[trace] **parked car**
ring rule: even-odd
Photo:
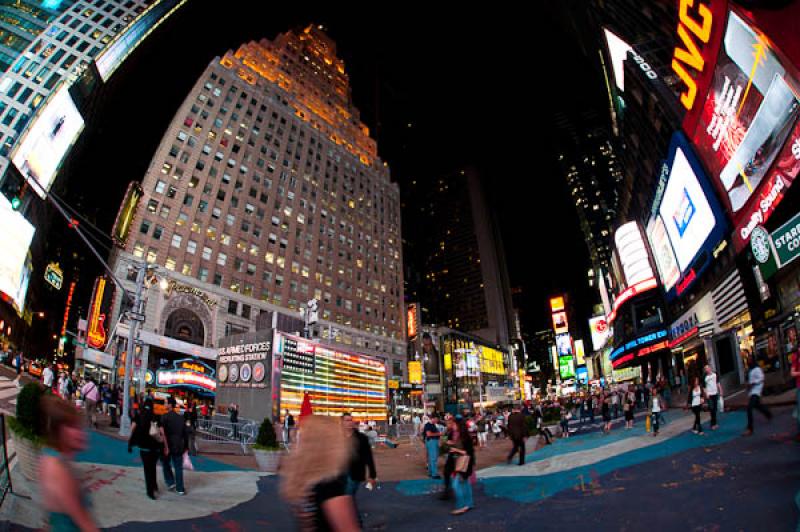
[[[29,361],[26,370],[31,376],[37,377],[41,377],[43,372],[43,366],[37,362],[33,361]]]

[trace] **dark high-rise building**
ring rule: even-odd
[[[495,222],[486,202],[481,180],[476,171],[468,169],[448,174],[423,185],[421,180],[411,184],[405,217],[405,235],[415,243],[409,261],[409,270],[419,272],[419,281],[416,287],[410,287],[419,297],[423,310],[423,323],[434,323],[477,335],[491,342],[507,345],[511,336],[513,317],[510,287],[501,238]]]
[[[606,124],[597,113],[589,111],[573,116],[559,113],[556,117],[556,126],[558,157],[559,165],[568,185],[568,190],[573,199],[586,244],[588,248],[593,269],[605,271],[609,269],[611,254],[609,239],[612,224],[618,210],[618,198],[617,189],[622,180],[621,168]]]

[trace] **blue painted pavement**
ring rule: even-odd
[[[142,467],[138,449],[134,448],[132,454],[127,452],[127,442],[92,431],[87,431],[89,439],[87,450],[77,456],[76,461],[118,466],[135,467]],[[191,458],[196,471],[209,473],[231,471],[242,471],[243,469],[215,460],[199,456]]]

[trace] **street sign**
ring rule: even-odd
[[[63,272],[60,267],[58,263],[49,263],[46,268],[44,275],[45,280],[52,286],[57,290],[61,290],[63,283]]]
[[[786,223],[771,233],[772,240],[779,264],[783,267],[800,256],[800,212]]]
[[[142,313],[138,313],[130,311],[129,310],[128,315],[128,316],[131,321],[144,322],[145,320],[145,315]]]

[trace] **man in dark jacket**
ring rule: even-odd
[[[163,471],[166,484],[170,490],[175,489],[179,495],[185,495],[183,476],[183,453],[188,450],[188,439],[186,423],[183,416],[176,412],[176,400],[171,396],[168,400],[169,412],[163,416],[161,422],[166,438],[164,444],[164,454],[162,458]],[[175,471],[173,476],[173,466]]]
[[[515,454],[519,451],[519,465],[524,465],[525,461],[525,439],[529,434],[525,417],[521,413],[519,407],[515,406],[512,413],[509,417],[508,422],[508,433],[513,443],[512,449],[507,459],[507,463],[510,464]]]
[[[344,413],[342,417],[342,425],[346,434],[351,434],[352,453],[349,465],[345,492],[352,497],[360,523],[361,523],[361,516],[357,508],[355,497],[357,490],[361,483],[366,481],[368,489],[372,490],[376,485],[376,470],[372,452],[367,436],[354,428],[352,416],[350,413]]]

